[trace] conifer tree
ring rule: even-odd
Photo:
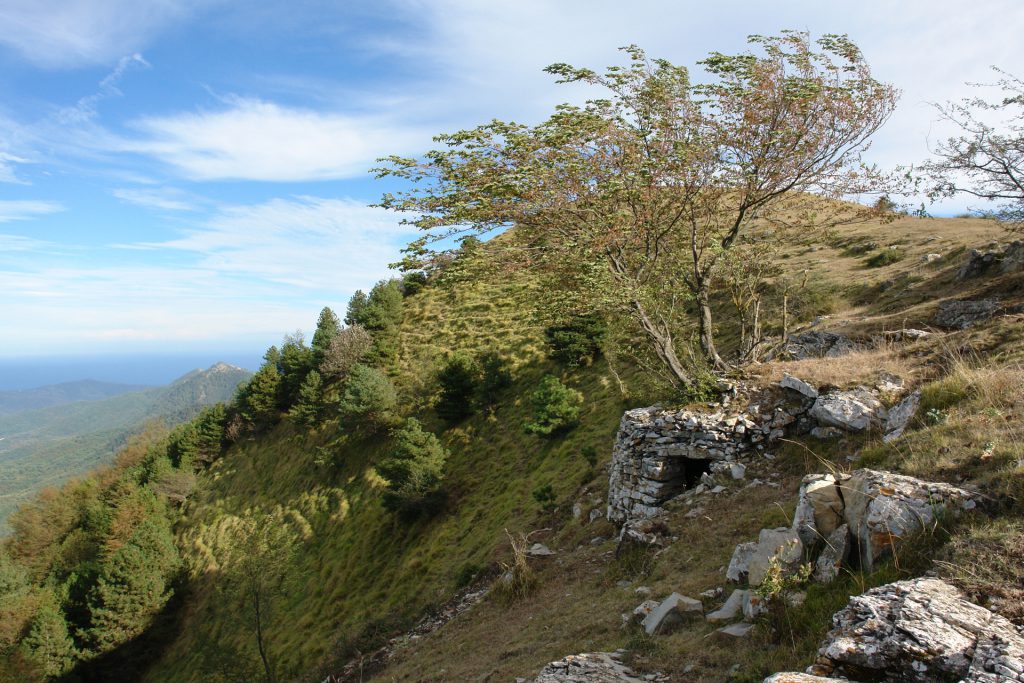
[[[349,300],[344,321],[347,326],[364,325],[365,316],[364,312],[368,304],[368,296],[361,290],[357,290]]]
[[[21,642],[21,647],[27,658],[35,662],[47,677],[56,677],[68,671],[74,663],[76,654],[74,643],[68,631],[68,626],[63,614],[52,604],[47,603],[41,607],[33,618],[27,633]]]
[[[322,419],[324,410],[323,384],[320,373],[312,369],[307,375],[300,388],[298,400],[290,411],[290,416],[301,424],[310,427],[314,426]]]
[[[333,341],[341,331],[341,324],[337,316],[330,307],[324,307],[321,311],[311,344],[313,356],[313,367],[318,368],[322,363]]]
[[[389,455],[377,464],[376,469],[388,482],[388,489],[382,502],[387,509],[395,511],[424,511],[439,501],[440,488],[444,473],[444,467],[449,454],[435,435],[422,429],[421,424],[414,418],[408,418],[400,429],[395,433],[394,446]]]

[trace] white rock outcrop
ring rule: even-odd
[[[667,677],[656,674],[639,675],[622,662],[620,651],[610,653],[588,653],[569,656],[545,666],[532,683],[648,683],[652,681],[668,681]]]

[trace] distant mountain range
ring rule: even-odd
[[[56,406],[81,401],[96,401],[110,398],[127,393],[142,391],[150,387],[143,385],[131,385],[86,379],[77,381],[61,383],[37,388],[12,391],[0,391],[0,415],[4,415]]]
[[[7,532],[6,519],[20,504],[44,487],[55,486],[111,461],[118,448],[146,422],[158,418],[171,426],[188,420],[206,406],[229,400],[239,384],[252,376],[249,371],[223,363],[218,363],[206,370],[198,369],[183,376],[166,386],[141,389],[136,387],[85,380],[24,391],[0,392],[0,405],[12,405],[4,401],[26,396],[32,401],[50,404],[46,407],[5,413],[0,407],[0,536]],[[107,391],[110,397],[104,398],[96,395]]]

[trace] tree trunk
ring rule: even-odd
[[[266,679],[267,683],[276,683],[276,679],[269,661],[264,642],[262,627],[259,590],[254,590],[253,597],[254,614],[258,648],[261,659],[264,666]]]
[[[714,341],[713,320],[713,315],[710,303],[708,289],[703,281],[697,291],[697,297],[699,312],[699,326],[701,347],[707,361],[717,370],[725,369],[726,365],[717,352]]]
[[[674,384],[683,388],[689,388],[693,386],[694,381],[677,356],[671,332],[667,329],[662,329],[651,320],[640,301],[635,299],[630,302],[636,318],[652,343],[657,355],[671,375]]]

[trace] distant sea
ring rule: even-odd
[[[217,352],[170,355],[125,355],[0,358],[0,390],[27,389],[66,382],[88,379],[127,384],[164,385],[193,370],[200,368],[205,369],[218,362],[224,362],[253,371],[262,363],[262,351],[256,352]]]

